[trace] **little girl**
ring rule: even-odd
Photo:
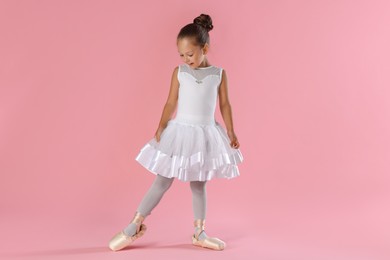
[[[217,250],[223,250],[227,244],[219,238],[207,236],[205,231],[206,201],[206,181],[220,177],[230,179],[240,175],[237,164],[243,162],[243,157],[239,149],[239,143],[233,128],[232,111],[228,96],[228,84],[226,71],[221,68],[210,64],[206,56],[210,43],[208,31],[213,28],[212,21],[209,15],[202,14],[194,19],[193,23],[188,24],[181,29],[177,37],[177,46],[184,63],[174,69],[168,98],[163,111],[159,126],[154,136],[141,150],[135,159],[144,167],[156,176],[150,188],[143,198],[130,224],[112,238],[109,243],[110,250],[116,251],[124,248],[143,235],[146,230],[146,226],[143,222],[156,206],[176,178],[183,182],[190,182],[194,215],[194,223],[195,231],[192,237],[192,244],[201,247]],[[227,130],[222,127],[214,118],[216,102],[219,96],[219,105]],[[177,104],[178,106],[176,118],[170,119]]]

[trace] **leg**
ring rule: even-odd
[[[192,181],[191,180],[190,185],[192,192],[192,199],[194,216],[194,220],[199,219],[205,219],[206,215],[207,204],[206,181]],[[206,233],[203,231],[198,238],[202,240],[207,237]],[[196,227],[195,227],[195,233],[200,228]]]
[[[222,250],[226,247],[226,243],[218,238],[214,237],[208,237],[204,230],[205,225],[206,209],[206,196],[207,198],[206,189],[206,181],[191,181],[190,184],[192,192],[193,198],[194,221],[195,233],[192,237],[192,241],[194,245],[212,249],[217,250]]]
[[[175,178],[168,178],[157,174],[151,186],[148,191],[143,198],[137,209],[140,214],[146,218],[158,204],[165,193],[171,186]],[[137,224],[131,223],[123,230],[126,235],[130,236],[136,233]]]
[[[156,175],[156,177],[153,182],[147,193],[143,198],[137,210],[140,213],[145,217],[151,214],[151,212],[160,201],[163,196],[165,193],[171,186],[174,180],[174,178],[168,178],[160,175]]]
[[[206,211],[207,203],[206,196],[207,198],[206,187],[206,181],[192,181],[191,180],[190,185],[192,192],[192,201],[193,205],[194,219],[204,219],[206,216]]]

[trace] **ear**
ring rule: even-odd
[[[202,51],[203,49],[203,55],[206,55],[208,53],[209,47],[208,43],[206,43],[203,48]]]

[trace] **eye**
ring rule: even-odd
[[[190,57],[194,56],[193,55],[192,53],[191,55],[187,55]],[[180,54],[181,57],[184,55]]]

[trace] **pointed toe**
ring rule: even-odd
[[[115,235],[113,237],[109,242],[109,248],[113,251],[117,251],[122,249],[130,245],[137,239],[141,237],[145,232],[147,228],[146,225],[142,224],[141,224],[139,232],[138,232],[132,236],[128,236],[122,231],[119,232]]]

